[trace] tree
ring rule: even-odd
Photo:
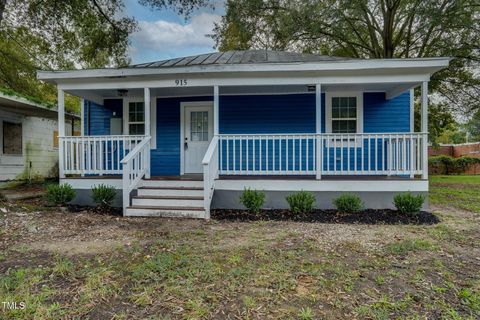
[[[469,139],[469,141],[480,141],[480,111],[477,111],[472,117],[466,124],[465,127],[468,133]]]
[[[455,57],[449,68],[433,75],[429,90],[438,92],[448,104],[449,108],[465,112],[480,109],[480,78],[474,71],[480,64],[480,4],[478,0],[443,0],[435,1],[413,0],[266,0],[228,0],[226,6],[226,14],[216,26],[212,36],[221,50],[256,48],[260,49],[289,50],[357,58],[398,58],[444,56]]]
[[[124,13],[124,0],[0,0],[0,89],[5,87],[8,92],[15,91],[25,96],[53,103],[57,100],[55,87],[36,81],[36,71],[39,70],[115,67],[127,65],[130,60],[127,53],[130,33],[136,30],[136,21]],[[138,0],[143,4],[154,9],[162,10],[169,7],[187,16],[196,8],[213,4],[206,0]],[[70,111],[78,111],[78,100],[67,97],[66,107]]]

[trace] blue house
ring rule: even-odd
[[[90,202],[90,187],[102,183],[118,188],[125,216],[183,216],[209,218],[211,208],[239,208],[238,196],[246,187],[265,191],[267,208],[282,208],[287,206],[285,195],[300,190],[312,191],[316,196],[318,208],[331,207],[331,199],[341,193],[350,192],[361,196],[366,206],[372,208],[390,207],[394,195],[399,192],[428,193],[427,146],[428,82],[432,74],[448,66],[449,58],[389,59],[351,59],[308,54],[258,50],[213,53],[129,66],[122,68],[38,72],[39,79],[58,85],[60,135],[59,162],[61,182],[71,184],[77,191],[76,203]],[[64,92],[82,98],[82,135],[74,137],[65,136],[64,119]],[[420,90],[421,118],[421,132],[414,131],[414,90],[417,86]]]

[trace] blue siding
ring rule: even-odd
[[[90,101],[85,101],[85,117],[84,126],[86,135],[110,135],[110,120],[113,116],[113,112],[115,112],[117,116],[121,117],[123,112],[122,101],[121,99],[104,99],[104,105],[102,106]]]
[[[180,103],[187,101],[212,101],[213,97],[184,97],[182,98],[161,98],[157,99],[157,149],[151,151],[151,175],[180,175]]]
[[[385,100],[385,93],[381,92],[371,92],[367,93],[364,93],[364,133],[378,133],[383,132],[387,133],[404,132],[410,132],[410,96],[409,92],[406,92],[401,95],[390,100]]]
[[[289,94],[287,95],[256,95],[220,96],[219,104],[220,112],[220,116],[219,120],[220,124],[219,130],[220,134],[255,133],[315,133],[315,94]]]
[[[220,126],[219,130],[221,134],[278,133],[315,133],[315,95],[311,93],[305,94],[220,96],[219,113]],[[180,171],[180,103],[184,101],[213,101],[212,96],[202,97],[157,98],[157,149],[151,151],[152,175],[178,175]],[[247,141],[242,144],[242,157],[240,161],[240,144],[235,145],[235,161],[237,168],[247,168],[252,169],[252,162],[246,160],[247,156],[252,160],[254,152],[257,160],[257,171],[260,161],[263,169],[281,168],[285,170],[288,151],[289,170],[314,169],[313,141],[305,139],[296,139],[295,146],[290,142],[287,146],[286,141],[276,143],[263,141],[262,145],[249,143],[249,152],[246,154]],[[364,93],[364,133],[399,132],[410,132],[410,101],[408,92],[388,101],[383,92]],[[85,113],[90,120],[89,135],[110,134],[110,119],[115,111],[117,117],[122,115],[122,99],[105,100],[104,107],[90,102],[90,111]],[[343,157],[345,170],[346,157],[357,158],[357,169],[361,167],[362,160],[352,147],[349,155],[347,147],[343,151],[343,156],[338,149],[336,167],[340,169],[338,159]],[[380,147],[375,162],[375,155],[371,151],[371,170],[376,165],[380,171],[385,163],[381,160],[385,149]],[[327,170],[327,156],[330,160],[328,167],[334,169],[333,151],[324,148],[324,160],[323,167]],[[308,145],[308,160],[296,158],[294,167],[292,153],[294,147],[298,156],[300,147],[305,154]],[[325,108],[322,107],[322,132],[325,132]],[[222,156],[222,167],[227,168],[227,156],[225,152]],[[230,167],[233,163],[234,153],[232,150],[228,156]],[[367,169],[368,157],[363,158],[363,167]],[[370,144],[372,151],[375,143],[382,143],[371,139]],[[325,106],[325,95],[322,93],[322,106]],[[276,162],[271,161],[275,149]],[[367,149],[368,140],[364,138],[364,143]],[[268,162],[265,156],[269,153]],[[279,159],[280,151],[283,159]],[[259,162],[261,152],[263,157]]]

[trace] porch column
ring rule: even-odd
[[[321,179],[322,160],[321,127],[322,118],[321,109],[321,84],[316,84],[316,91],[315,89],[316,95],[316,115],[315,119],[316,123],[316,140],[315,138],[316,146],[316,156],[315,154],[316,160],[316,178],[317,180]]]
[[[62,89],[58,89],[58,128],[59,150],[59,178],[65,178],[64,169],[64,156],[65,158],[64,152],[63,137],[65,137],[65,111],[64,96],[64,92]]]
[[[422,153],[423,153],[422,158],[423,165],[422,166],[422,179],[428,179],[428,81],[423,81],[421,87],[421,131],[423,136]]]
[[[150,125],[151,121],[151,102],[150,89],[148,88],[144,88],[144,98],[145,130],[145,136],[150,137],[151,135],[150,131],[151,131]],[[149,179],[151,174],[150,161],[150,147],[148,147],[146,152],[146,156],[145,165],[146,169],[145,178]],[[150,142],[151,144],[151,139]]]
[[[213,112],[214,122],[214,136],[217,136],[219,133],[219,87],[220,86],[216,85],[214,87],[214,108]]]
[[[85,128],[84,124],[85,114],[84,103],[85,105],[85,99],[82,98],[80,101],[80,105],[81,115],[80,124],[81,136],[84,136],[85,134]],[[73,134],[73,129],[72,131],[72,136]]]
[[[214,89],[214,106],[213,110],[214,122],[214,137],[217,137],[219,134],[219,86],[215,84]],[[217,167],[216,173],[214,179],[218,179],[219,177],[219,171]],[[217,150],[219,150],[220,146],[217,146]],[[220,164],[218,164],[219,168]]]

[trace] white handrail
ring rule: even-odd
[[[210,218],[210,207],[215,187],[215,181],[218,177],[219,172],[218,153],[218,142],[219,140],[217,136],[215,136],[210,143],[208,148],[202,161],[203,168],[204,188],[204,200],[205,218],[208,219]]]
[[[392,175],[413,177],[421,174],[425,171],[423,159],[427,156],[422,151],[422,145],[427,142],[427,133],[405,132],[407,133],[357,133],[347,134],[325,133],[319,134],[311,133],[289,134],[222,134],[218,136],[219,173],[227,175],[314,175],[319,179],[323,175]]]
[[[93,175],[122,174],[122,167],[120,161],[146,136],[140,135],[114,135],[110,136],[73,136],[59,137],[59,144],[63,147],[58,149],[63,151],[59,156],[60,159],[59,166],[61,176],[68,174]]]
[[[138,184],[143,177],[148,173],[150,164],[150,143],[151,137],[147,135],[140,143],[135,146],[132,151],[127,154],[121,161],[123,168],[122,180],[123,188],[123,211],[125,215],[126,208],[130,205],[130,193]]]

